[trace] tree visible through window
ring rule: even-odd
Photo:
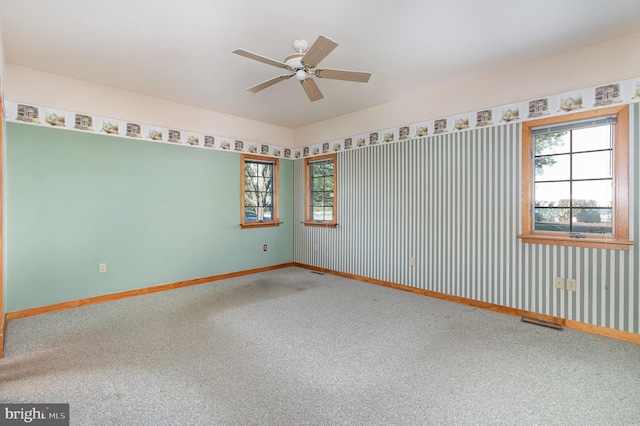
[[[306,160],[306,225],[320,224],[326,226],[336,225],[336,154],[330,154],[309,159]]]
[[[241,223],[243,227],[268,226],[278,225],[277,205],[278,195],[278,159],[272,159],[246,154],[242,158],[243,175],[242,176],[242,219]]]

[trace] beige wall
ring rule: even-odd
[[[6,64],[5,69],[7,82],[6,89],[6,99],[19,102],[83,113],[109,118],[135,121],[144,124],[175,128],[183,130],[292,148],[294,144],[294,131],[291,129],[173,102],[134,93],[11,64]]]
[[[441,118],[550,95],[640,76],[640,32],[636,34],[511,69],[443,90],[398,101],[295,129],[295,142],[297,147],[326,142],[375,130],[381,130],[424,121]]]

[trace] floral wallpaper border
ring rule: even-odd
[[[579,90],[482,110],[400,126],[395,128],[372,131],[335,140],[293,149],[221,136],[205,134],[178,129],[89,115],[80,113],[10,101],[5,102],[5,117],[7,121],[19,122],[122,137],[208,149],[249,153],[293,159],[401,141],[416,138],[525,121],[546,116],[555,116],[582,110],[590,110],[617,104],[640,102],[640,77]]]

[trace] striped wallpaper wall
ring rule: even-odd
[[[630,197],[631,214],[630,233],[636,245],[625,251],[524,244],[516,237],[520,230],[520,123],[446,134],[338,153],[338,229],[304,227],[304,186],[298,184],[295,189],[296,222],[294,255],[296,262],[367,277],[626,331],[640,333],[639,242],[639,151],[640,108],[638,104],[630,104]],[[577,292],[571,292],[553,288],[554,276],[577,279]],[[304,182],[304,160],[295,160],[295,182]],[[410,265],[410,258],[415,258],[415,266]]]

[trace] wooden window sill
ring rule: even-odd
[[[333,228],[337,228],[338,224],[335,222],[323,222],[309,221],[300,222],[306,226],[318,227]]]
[[[276,227],[285,222],[268,221],[270,222],[254,222],[244,223],[240,224],[241,228],[244,229],[256,228],[269,227]]]
[[[536,244],[542,244],[579,247],[596,248],[627,251],[634,243],[633,241],[623,240],[619,240],[597,237],[586,236],[585,238],[576,238],[563,235],[550,235],[542,234],[538,235],[530,234],[522,234],[516,236],[525,243]]]

